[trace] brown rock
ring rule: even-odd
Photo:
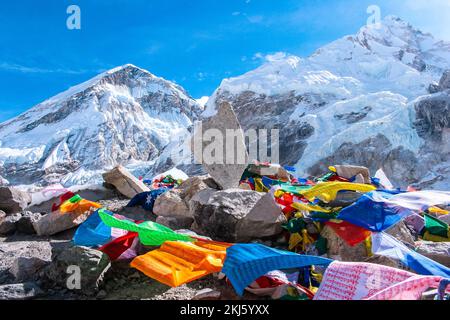
[[[150,191],[150,190],[143,182],[139,180],[134,176],[126,169],[122,166],[118,166],[108,172],[103,174],[103,177],[106,183],[114,185],[117,190],[126,197],[131,198],[140,193]]]

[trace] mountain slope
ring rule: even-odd
[[[138,162],[148,162],[154,160],[162,149],[170,142],[171,136],[189,127],[201,111],[200,105],[180,87],[133,65],[126,65],[106,72],[41,103],[18,117],[0,125],[0,163],[3,169],[0,173],[12,183],[31,183],[43,178],[49,180],[58,180],[62,178],[76,184],[80,178],[97,170],[103,171],[117,164],[132,164]]]
[[[280,128],[280,160],[282,164],[296,166],[299,176],[320,174],[329,165],[341,163],[366,165],[373,171],[382,167],[395,183],[402,186],[418,182],[430,172],[434,172],[435,182],[445,177],[440,169],[447,167],[445,148],[438,151],[439,156],[429,162],[428,144],[442,145],[444,137],[431,142],[420,136],[415,124],[418,119],[416,98],[428,99],[429,88],[434,88],[445,70],[450,68],[450,44],[434,39],[432,35],[422,33],[397,17],[386,17],[379,29],[365,25],[355,36],[347,36],[321,48],[306,59],[280,53],[268,57],[266,63],[256,69],[236,78],[225,79],[208,101],[203,116],[208,117],[214,115],[220,102],[225,100],[231,102],[244,129]]]

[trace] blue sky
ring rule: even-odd
[[[393,13],[426,31],[450,41],[450,1],[444,0],[223,0],[42,0],[14,0],[0,3],[0,122],[15,116],[42,101],[105,70],[128,63],[134,64],[181,85],[195,98],[211,94],[224,78],[239,75],[253,69],[262,63],[265,55],[281,51],[303,56],[307,56],[323,45],[345,35],[356,33],[368,18],[367,7],[372,4],[380,5],[382,17]],[[68,30],[66,26],[67,7],[74,4],[81,8],[81,30]]]

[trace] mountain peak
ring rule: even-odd
[[[137,66],[129,63],[128,64],[124,64],[124,65],[113,68],[99,75],[99,76],[112,74],[115,73],[125,71],[139,71],[153,76],[153,74],[148,71]]]

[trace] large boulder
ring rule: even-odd
[[[255,239],[277,235],[282,231],[282,224],[286,222],[286,218],[277,205],[270,194],[269,194],[235,188],[219,191],[208,189],[201,191],[191,199],[191,210],[195,220],[195,227],[199,233],[204,234],[218,240],[230,242],[246,242]]]
[[[431,259],[448,267],[450,267],[450,242],[438,242],[424,241],[420,241],[416,243],[416,251],[421,254]]]
[[[53,257],[52,262],[49,266],[44,269],[43,273],[46,280],[46,285],[53,287],[54,286],[79,291],[84,294],[91,295],[97,293],[103,282],[105,274],[111,266],[110,260],[107,255],[100,251],[85,247],[78,246],[74,246],[58,253]],[[79,274],[79,283],[77,283],[77,277]]]
[[[36,298],[42,295],[43,292],[36,283],[28,282],[29,283],[10,284],[4,285],[0,285],[0,300],[27,300]]]
[[[200,176],[192,177],[183,182],[179,187],[168,191],[158,197],[153,208],[153,213],[159,216],[170,217],[186,217],[193,218],[189,208],[189,203],[193,196],[202,190],[210,188],[218,189],[219,188],[212,178],[206,175],[207,176]]]
[[[38,220],[32,222],[34,228],[36,232],[39,236],[47,236],[56,234],[63,231],[71,229],[83,223],[90,215],[92,212],[91,210],[81,214],[76,212],[62,213],[58,210],[50,213],[43,216]]]
[[[129,198],[133,198],[135,196],[140,193],[146,192],[150,190],[145,184],[134,176],[126,169],[122,166],[118,166],[110,171],[103,174],[104,181],[109,184],[113,185],[120,193]]]
[[[36,280],[39,272],[42,268],[46,266],[49,262],[36,257],[17,257],[14,261],[9,271],[14,277],[17,282],[21,282],[25,281]]]
[[[24,210],[31,202],[31,197],[29,193],[22,191],[12,187],[0,187],[0,210],[4,211],[5,213],[10,214],[20,212]]]
[[[196,163],[201,163],[205,169],[213,178],[222,189],[235,188],[239,187],[239,182],[247,166],[248,160],[248,155],[245,143],[245,137],[238,120],[231,105],[226,102],[222,102],[219,107],[217,113],[213,116],[204,120],[200,130],[196,127],[194,138],[194,155]],[[212,143],[205,138],[206,131],[213,133],[213,129],[217,134],[219,131],[224,139],[217,144],[223,149],[214,150],[214,156],[221,154],[220,159],[212,159],[212,156],[207,151]],[[231,145],[226,141],[227,131],[237,133],[236,139],[233,138],[234,143]],[[231,164],[227,159],[231,159],[231,155],[235,156]],[[214,143],[217,137],[213,137]]]

